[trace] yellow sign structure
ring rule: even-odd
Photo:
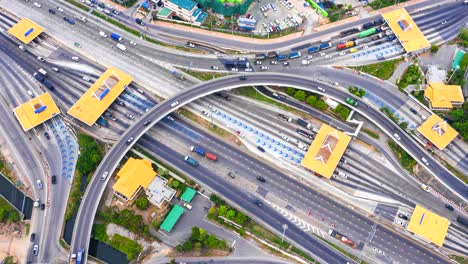
[[[417,130],[420,133],[436,146],[438,149],[443,150],[459,133],[449,125],[448,125],[446,121],[441,119],[438,115],[434,114],[426,120]]]
[[[141,159],[129,158],[125,164],[122,167],[117,174],[117,181],[113,186],[114,194],[115,194],[126,201],[131,201],[136,198],[140,190],[147,188],[152,181],[158,174],[153,170],[152,166],[151,161],[145,159]]]
[[[131,76],[113,67],[109,67],[100,77],[84,94],[68,111],[67,113],[90,126],[92,126],[96,121],[104,112],[133,80]]]
[[[24,43],[27,44],[29,43],[43,32],[44,32],[44,29],[32,21],[27,18],[24,18],[8,30],[8,34],[9,33]]]
[[[60,110],[55,103],[49,93],[44,93],[39,96],[30,100],[27,102],[19,106],[13,110],[16,117],[19,121],[24,131],[27,131],[37,126],[50,119],[56,115],[60,114]]]
[[[443,83],[429,83],[424,91],[424,95],[430,102],[432,109],[442,109],[440,110],[447,109],[445,110],[451,109],[455,106],[460,107],[464,101],[464,97],[462,91],[461,86],[457,85],[447,85]]]
[[[449,224],[450,224],[449,220],[434,213],[424,208],[417,204],[407,227],[407,230],[417,235],[418,235],[440,247],[443,245],[448,228]]]
[[[348,145],[351,139],[351,137],[327,125],[322,125],[318,133],[301,163],[303,167],[310,169],[327,178],[331,178],[336,167]]]
[[[388,25],[395,34],[404,48],[408,53],[424,49],[430,47],[430,44],[425,37],[411,17],[404,8],[396,10],[382,14],[383,18],[387,21]]]

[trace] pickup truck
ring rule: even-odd
[[[191,146],[190,149],[192,152],[196,152],[198,154],[202,156],[205,156],[205,150],[199,147],[195,146]]]

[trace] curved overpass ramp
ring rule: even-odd
[[[130,127],[126,131],[119,142],[115,143],[104,158],[97,169],[87,189],[80,206],[74,228],[71,248],[72,254],[83,248],[88,249],[92,226],[99,202],[110,177],[101,182],[100,176],[106,171],[112,174],[126,153],[132,148],[136,141],[154,125],[167,115],[179,108],[195,100],[219,91],[247,86],[266,85],[287,86],[318,93],[316,86],[326,87],[326,95],[341,102],[347,97],[351,97],[348,92],[339,88],[322,84],[308,78],[294,75],[278,73],[257,73],[246,75],[248,80],[240,80],[239,75],[226,77],[199,84],[187,90],[181,92],[159,104]],[[361,100],[357,99],[362,106],[354,109],[373,122],[391,137],[395,131],[399,131],[401,141],[395,140],[412,156],[419,161],[423,156],[430,162],[429,166],[420,163],[450,189],[466,200],[468,187],[453,175],[430,156],[413,140],[385,115],[378,110],[370,108]],[[345,263],[353,262],[324,243],[306,234],[300,230],[289,228],[288,233],[290,240],[313,254],[325,263]],[[269,217],[268,214],[259,216],[259,212],[264,210],[256,210],[255,215],[260,218]],[[142,124],[147,120],[151,120],[151,125],[146,126]],[[127,141],[131,136],[135,139],[128,145]],[[178,102],[177,107],[170,107],[174,102]],[[294,234],[295,230],[304,237],[299,238],[298,234]],[[295,235],[298,239],[290,238]],[[282,231],[280,225],[278,231]]]

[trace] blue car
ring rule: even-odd
[[[66,17],[62,18],[69,23],[73,25],[75,24],[75,21],[72,19]]]

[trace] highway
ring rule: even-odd
[[[99,201],[107,181],[103,182],[98,176],[107,171],[111,174],[125,154],[131,147],[151,126],[143,126],[144,121],[150,119],[153,125],[177,108],[196,99],[221,90],[234,88],[247,85],[266,85],[289,86],[299,88],[306,90],[313,90],[318,84],[312,80],[302,77],[283,74],[273,74],[264,73],[260,74],[249,75],[248,80],[240,81],[238,76],[226,77],[198,85],[186,91],[180,93],[168,99],[154,108],[146,114],[136,123],[131,126],[122,136],[121,140],[112,147],[98,168],[86,192],[80,207],[72,240],[72,252],[76,252],[80,248],[87,248],[92,224],[98,204],[94,201]],[[363,115],[380,126],[391,135],[395,128],[395,124],[378,111],[364,107],[356,109]],[[425,156],[431,163],[429,169],[441,167],[438,163],[433,162],[432,158],[425,154],[421,154],[421,150],[405,133],[400,133],[401,139],[400,143],[405,147],[409,145],[409,149],[416,151],[417,154]],[[329,85],[327,88],[327,95],[343,100],[348,94]],[[454,187],[462,192],[466,192],[466,186],[462,185]],[[130,144],[126,144],[127,139],[131,137],[136,139]],[[178,102],[177,106],[173,108],[171,104]],[[443,167],[441,171],[446,171]]]

